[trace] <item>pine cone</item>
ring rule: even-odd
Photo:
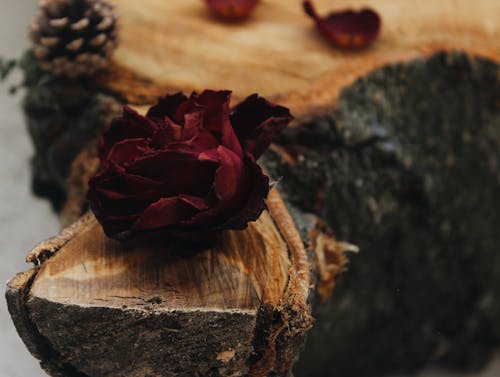
[[[117,45],[117,18],[114,13],[113,6],[105,0],[40,0],[39,5],[40,10],[33,20],[30,26],[30,36],[34,44],[34,53],[40,60],[43,69],[51,71],[54,75],[72,78],[93,74],[105,66],[111,54]]]

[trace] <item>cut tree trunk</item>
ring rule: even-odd
[[[295,214],[313,212],[323,217],[339,236],[361,246],[362,252],[354,259],[333,300],[320,307],[311,295],[318,319],[295,376],[357,376],[415,369],[433,360],[456,367],[481,367],[500,342],[498,289],[500,282],[498,246],[498,213],[500,125],[499,115],[500,5],[497,1],[427,0],[418,2],[375,0],[369,4],[382,15],[383,25],[379,40],[368,49],[353,52],[332,49],[303,13],[299,2],[265,0],[249,20],[240,24],[221,23],[212,17],[199,0],[142,1],[122,0],[116,3],[121,17],[121,42],[109,70],[87,82],[66,83],[40,71],[37,62],[29,52],[23,61],[28,89],[25,107],[37,150],[34,162],[34,186],[56,198],[59,206],[65,203],[61,219],[69,224],[85,210],[86,181],[96,171],[95,138],[124,103],[140,108],[152,104],[159,95],[177,90],[232,89],[237,100],[255,92],[290,108],[297,119],[261,162],[275,179],[281,177],[279,188]],[[85,332],[80,322],[64,322],[74,315],[64,309],[89,305],[98,296],[89,280],[70,285],[80,287],[87,296],[69,304],[61,296],[49,298],[63,301],[53,305],[40,287],[49,285],[50,265],[72,258],[64,247],[38,271],[18,276],[11,284],[9,301],[19,332],[32,351],[50,369],[72,375],[94,367],[88,376],[102,375],[110,365],[84,365],[86,357],[101,357],[83,339]],[[244,374],[265,367],[260,375],[288,367],[302,340],[283,342],[277,337],[273,311],[262,311],[263,299],[257,295],[246,323],[254,323],[254,337],[249,341],[250,328],[240,328],[241,348],[219,355],[226,363],[212,356],[211,375],[231,375],[235,366]],[[296,221],[310,253],[314,250],[312,278],[324,300],[328,297],[342,262],[338,257],[346,246],[319,232],[311,240],[310,223],[297,214]],[[137,313],[149,306],[145,321],[135,330],[129,324],[141,322],[131,317],[126,321],[129,351],[142,344],[134,331],[145,331],[155,310],[170,316],[166,298],[148,290],[136,296],[134,309],[110,307],[106,313]],[[167,318],[163,338],[149,327],[150,341],[170,352],[168,340],[175,339]],[[315,1],[320,12],[365,4],[360,1]],[[54,332],[44,310],[31,298],[34,291],[61,321]],[[76,327],[80,337],[72,345],[60,343],[58,336],[69,338],[66,327]],[[196,367],[195,362],[187,356],[176,364],[161,368]],[[64,279],[67,264],[51,279]],[[293,252],[287,237],[281,234],[288,246],[286,253],[292,259]],[[105,332],[103,341],[112,343],[112,332]],[[97,321],[93,329],[99,329],[99,315],[84,318]],[[150,355],[140,365],[160,360]],[[235,334],[229,319],[226,334]],[[237,263],[237,270],[245,274],[244,263]],[[171,357],[194,354],[183,350]],[[190,336],[182,328],[180,339]],[[138,351],[135,359],[147,356]],[[112,274],[101,270],[108,280]],[[209,302],[222,302],[214,297]]]
[[[306,332],[312,325],[309,303],[314,285],[310,273],[320,269],[330,271],[330,279],[321,289],[329,289],[333,282],[345,263],[341,245],[321,231],[321,224],[312,216],[295,218],[302,230],[302,236],[277,191],[273,189],[267,201],[268,210],[245,231],[226,231],[214,248],[195,253],[168,249],[161,238],[125,244],[107,238],[93,215],[88,214],[55,238],[41,244],[30,253],[28,261],[35,263],[35,268],[19,275],[9,282],[7,294],[8,306],[17,329],[29,349],[50,375],[67,377],[84,376],[289,376],[294,362],[304,343]],[[321,262],[321,269],[315,261],[312,271],[309,259]],[[306,250],[302,238],[311,246]],[[322,259],[314,258],[316,252]]]

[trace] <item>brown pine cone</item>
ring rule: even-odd
[[[40,0],[39,5],[40,10],[31,23],[30,28],[30,36],[34,44],[34,53],[40,59],[42,68],[49,71],[58,76],[64,76],[72,78],[93,74],[105,66],[111,54],[117,45],[117,19],[112,5],[105,0]]]

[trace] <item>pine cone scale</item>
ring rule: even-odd
[[[86,18],[84,18],[80,20],[71,24],[70,28],[74,31],[81,31],[85,29],[89,26],[90,23],[88,19]]]

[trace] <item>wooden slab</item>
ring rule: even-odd
[[[213,18],[201,0],[143,0],[140,7],[135,0],[116,0],[116,7],[121,16],[120,45],[115,55],[113,73],[103,78],[104,85],[122,94],[132,103],[147,103],[166,90],[194,90],[226,88],[233,90],[238,99],[255,92],[277,100],[282,104],[290,107],[295,115],[302,116],[314,109],[334,104],[341,88],[382,65],[429,55],[439,50],[464,50],[470,53],[496,59],[500,56],[500,2],[495,0],[438,0],[404,1],[382,0],[365,1],[355,0],[318,0],[314,2],[322,14],[334,9],[357,8],[368,5],[377,10],[381,15],[383,23],[380,39],[370,48],[360,51],[345,51],[333,48],[320,36],[312,22],[304,13],[300,1],[278,0],[265,0],[248,21],[241,23],[223,23]],[[137,74],[135,82],[129,78]],[[144,84],[149,80],[150,87]]]
[[[224,234],[219,244],[212,249],[185,255],[179,253],[173,254],[163,245],[157,242],[151,244],[137,243],[124,244],[106,237],[93,215],[86,227],[65,245],[63,249],[41,268],[30,290],[30,295],[37,298],[68,305],[140,308],[151,307],[157,310],[219,310],[256,312],[263,302],[276,303],[282,295],[287,281],[289,262],[287,246],[269,215],[266,211],[257,222],[251,223],[246,231],[230,231]]]

